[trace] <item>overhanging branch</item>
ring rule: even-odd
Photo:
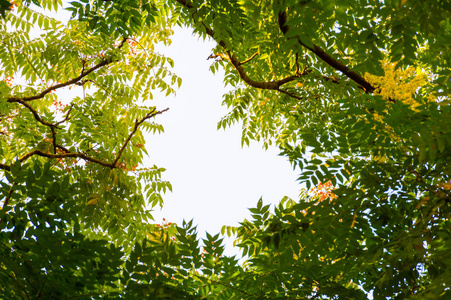
[[[254,54],[252,57],[241,62],[231,51],[224,40],[217,40],[214,30],[209,27],[202,22],[201,23],[205,30],[206,34],[215,40],[225,51],[226,55],[222,54],[215,54],[218,56],[229,61],[234,67],[237,71],[241,79],[246,83],[251,86],[259,89],[276,90],[288,95],[297,99],[302,99],[293,93],[285,91],[280,89],[282,85],[295,80],[309,73],[308,71],[302,72],[297,72],[294,74],[286,77],[279,80],[271,81],[257,81],[250,78],[244,69],[242,65],[254,58],[258,54]],[[197,10],[192,4],[192,3],[185,0],[175,0],[180,4],[186,8],[194,10],[193,14],[198,14]]]
[[[297,39],[298,43],[313,53],[323,61],[330,66],[335,69],[341,72],[364,89],[368,93],[372,93],[375,89],[364,77],[357,73],[353,71],[347,66],[336,59],[327,53],[317,45],[309,46],[305,44],[299,36],[295,36],[297,37],[292,37]],[[287,24],[287,16],[286,11],[282,11],[278,13],[278,21],[280,29],[285,36],[289,29],[289,27]]]

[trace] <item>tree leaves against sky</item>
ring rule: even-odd
[[[390,1],[249,1],[125,1],[79,0],[68,4],[73,19],[66,25],[33,10],[30,1],[17,2],[15,7],[0,3],[5,16],[1,24],[0,141],[1,162],[0,262],[1,296],[8,299],[134,298],[191,299],[367,299],[369,291],[375,299],[445,299],[450,296],[450,229],[451,175],[450,165],[451,115],[449,99],[451,80],[451,2],[445,1],[394,0]],[[189,25],[197,35],[217,41],[211,56],[213,72],[223,67],[226,83],[234,88],[222,99],[229,112],[217,125],[221,128],[240,121],[243,125],[242,144],[260,140],[265,147],[275,144],[292,163],[310,192],[303,191],[297,200],[285,198],[273,208],[259,200],[250,217],[235,227],[223,227],[222,234],[234,235],[244,259],[225,256],[220,233],[199,240],[192,222],[181,224],[153,224],[149,208],[163,203],[162,194],[172,186],[160,177],[164,169],[140,167],[145,150],[143,131],[163,131],[153,119],[164,118],[164,111],[151,106],[152,91],[159,90],[171,95],[181,80],[169,70],[173,60],[153,51],[155,43],[168,42],[174,25]],[[45,9],[57,9],[63,3],[56,1],[31,1]],[[79,89],[84,95],[70,99],[57,93],[65,89]],[[40,36],[31,36],[31,28],[40,28]]]

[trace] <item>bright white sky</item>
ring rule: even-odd
[[[169,111],[157,117],[156,121],[164,125],[165,133],[158,136],[148,136],[146,145],[150,156],[144,164],[155,165],[168,169],[164,177],[173,184],[173,193],[166,194],[164,198],[165,202],[162,210],[157,209],[154,213],[155,220],[160,223],[163,217],[170,221],[180,223],[184,220],[194,219],[202,236],[206,229],[210,234],[217,234],[223,225],[236,225],[250,215],[247,208],[254,207],[261,196],[265,203],[276,203],[286,195],[296,200],[300,187],[296,181],[297,175],[286,158],[278,156],[276,148],[265,151],[255,142],[249,147],[241,148],[241,130],[240,125],[220,131],[216,130],[218,121],[226,114],[226,108],[221,106],[222,96],[226,91],[223,84],[223,74],[219,73],[213,74],[208,70],[213,61],[207,59],[214,44],[210,42],[203,42],[191,34],[191,29],[177,29],[171,47],[163,48],[159,51],[175,60],[175,73],[184,80],[176,96],[155,101],[159,109],[170,107]]]
[[[174,72],[184,81],[175,98],[156,99],[158,109],[171,108],[168,112],[158,116],[156,121],[164,126],[166,132],[158,136],[149,136],[146,144],[150,157],[144,161],[167,169],[165,178],[173,184],[173,192],[164,196],[164,206],[161,211],[157,209],[153,215],[158,224],[163,219],[181,224],[182,220],[194,219],[194,224],[197,224],[200,237],[204,237],[207,230],[211,235],[219,233],[223,225],[237,226],[239,222],[251,216],[248,208],[254,207],[261,196],[265,204],[277,204],[285,195],[297,201],[301,186],[296,180],[298,176],[297,170],[293,170],[287,159],[278,155],[277,149],[273,148],[265,151],[257,142],[252,142],[250,147],[241,148],[241,130],[240,125],[217,131],[217,123],[228,110],[221,106],[223,94],[227,92],[222,81],[224,73],[213,74],[208,70],[213,61],[206,60],[215,44],[211,42],[203,42],[191,34],[191,29],[176,29],[171,46],[160,51],[174,60],[175,64]],[[226,255],[240,255],[238,251],[232,247],[232,240],[225,238]],[[368,294],[368,299],[373,299],[372,290]]]

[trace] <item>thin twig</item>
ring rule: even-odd
[[[70,118],[69,116],[74,106],[72,103],[70,107],[68,110],[64,119],[54,124],[57,125],[61,124],[69,120]]]
[[[76,83],[82,79],[96,70],[102,67],[110,64],[116,61],[111,58],[108,59],[104,59],[99,63],[91,68],[85,71],[84,72],[84,67],[80,75],[66,82],[54,85],[48,88],[42,92],[36,95],[32,96],[19,98],[20,97],[11,97],[7,98],[7,102],[19,102],[23,104],[23,102],[35,100],[42,98],[49,93],[57,89],[65,87]],[[123,38],[123,39],[117,49],[121,48],[127,39],[128,38]]]
[[[242,65],[252,60],[255,56],[259,55],[258,51],[257,53],[255,53],[249,58],[241,62],[240,61],[240,65]]]
[[[298,96],[294,93],[286,90],[284,89],[278,89],[279,92],[280,90],[280,92],[285,94],[291,97],[296,99],[300,100],[304,99],[302,97]]]
[[[40,287],[37,293],[36,294],[36,298],[35,298],[36,300],[40,298],[41,296],[42,289],[43,289],[47,281],[49,275],[47,275],[46,277],[45,275],[44,281]]]
[[[196,274],[195,276],[202,280],[205,279],[213,283],[215,283],[223,286],[227,288],[233,289],[247,296],[251,295],[247,292],[243,290],[228,284],[218,281],[208,278],[206,278]]]
[[[116,165],[127,145],[131,139],[132,137],[136,132],[139,126],[140,125],[145,121],[153,117],[166,111],[170,109],[168,108],[167,108],[161,111],[156,111],[156,109],[155,108],[139,121],[137,120],[136,119],[134,127],[132,131],[133,132],[131,132],[118,153],[116,158],[113,162],[112,165],[113,169]]]
[[[17,184],[18,183],[13,183],[7,196],[5,199],[4,204],[3,202],[2,210],[4,210],[9,203],[10,200],[12,196],[13,191],[14,193],[14,188]],[[1,223],[1,219],[0,221]]]

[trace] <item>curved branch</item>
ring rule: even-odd
[[[72,103],[70,107],[68,110],[64,119],[54,124],[57,125],[61,124],[69,120],[70,118],[70,114],[74,106]]]
[[[242,65],[252,60],[255,56],[259,55],[258,51],[257,53],[255,53],[249,58],[241,62],[240,61],[240,65]]]
[[[279,89],[282,85],[295,80],[300,77],[305,75],[310,72],[303,72],[299,73],[297,72],[293,75],[284,78],[279,80],[271,81],[256,81],[250,78],[247,74],[242,66],[245,63],[249,61],[257,55],[256,53],[250,58],[242,62],[231,52],[224,40],[217,41],[216,39],[214,30],[209,27],[202,22],[202,26],[204,27],[206,34],[215,40],[224,50],[227,56],[220,54],[216,54],[216,56],[219,56],[230,61],[237,71],[241,79],[249,85],[256,88],[261,89],[265,89],[281,91],[281,92],[291,96],[295,94],[293,94],[285,91],[283,92]],[[186,8],[193,10],[198,14],[196,9],[191,3],[186,0],[175,0],[180,4]],[[295,98],[300,99],[297,95]]]
[[[19,98],[20,97],[13,97],[7,98],[7,102],[13,103],[11,102],[30,101],[40,99],[44,97],[47,94],[54,90],[68,86],[76,83],[86,76],[98,69],[102,67],[112,63],[114,61],[111,59],[105,59],[107,60],[103,60],[98,64],[91,68],[86,71],[84,71],[78,76],[66,82],[54,85],[48,88],[42,92],[36,95],[32,96]]]
[[[12,196],[12,194],[14,191],[14,187],[18,185],[16,184],[18,183],[14,182],[11,187],[9,192],[8,193],[8,194],[5,199],[2,207],[2,210],[4,210],[9,203],[10,200]],[[0,221],[1,223],[1,218]]]
[[[70,151],[64,147],[54,143],[54,149],[57,148],[62,149],[65,153],[51,153],[45,152],[41,150],[35,149],[19,158],[19,161],[22,162],[35,155],[52,159],[73,158],[77,158],[92,162],[112,169],[117,167],[119,160],[128,144],[140,125],[145,121],[158,115],[170,109],[168,108],[158,111],[154,108],[140,120],[136,120],[133,129],[130,133],[126,140],[117,154],[113,162],[107,162],[90,156],[84,153],[78,152],[74,153]],[[10,171],[10,165],[2,164],[0,162],[0,169]]]
[[[302,97],[298,96],[294,93],[286,90],[284,89],[278,89],[278,91],[280,91],[282,93],[286,94],[291,97],[296,99],[300,100],[304,99]]]
[[[230,284],[225,283],[221,281],[212,279],[213,278],[206,278],[206,277],[195,274],[195,278],[196,277],[202,281],[204,281],[206,280],[216,284],[224,286],[225,288],[229,288],[239,292],[239,293],[243,294],[247,296],[250,296],[250,294],[246,291]]]
[[[113,164],[95,158],[87,155],[84,153],[78,153],[80,152],[74,153],[69,152],[67,153],[60,153],[55,154],[46,152],[36,149],[19,158],[19,161],[22,162],[35,155],[48,158],[50,159],[71,158],[78,158],[98,164],[107,167],[114,168]]]
[[[107,58],[109,59],[104,59],[99,63],[91,68],[85,71],[83,70],[80,75],[70,80],[63,83],[57,84],[50,87],[38,94],[33,96],[25,97],[19,98],[21,97],[11,97],[7,98],[7,102],[18,102],[22,101],[22,102],[35,100],[43,98],[47,94],[57,89],[65,87],[69,85],[77,83],[80,80],[96,70],[102,67],[110,64],[116,61],[111,58]],[[127,39],[124,37],[120,44],[117,48],[121,48]]]
[[[327,53],[317,45],[309,46],[304,43],[299,36],[293,37],[296,38],[299,44],[306,48],[313,53],[328,65],[337,70],[340,71],[350,79],[355,82],[360,86],[368,93],[372,93],[376,88],[373,86],[359,74],[353,71],[348,67]],[[289,29],[289,27],[287,24],[287,16],[286,11],[282,11],[278,13],[278,21],[280,29],[285,36]]]
[[[16,100],[12,102],[16,102],[19,103],[29,109],[29,110],[33,115],[37,121],[46,126],[50,126],[48,127],[53,128],[57,127],[56,125],[44,120],[41,117],[35,109],[28,103],[21,99],[16,99]]]

